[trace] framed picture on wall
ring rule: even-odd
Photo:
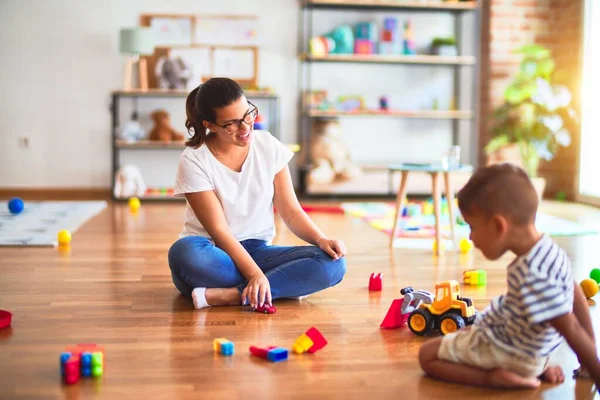
[[[162,17],[151,18],[150,25],[155,35],[155,40],[156,46],[191,45],[193,40],[192,33],[192,19],[188,17]]]

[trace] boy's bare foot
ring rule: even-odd
[[[205,294],[207,303],[212,306],[233,305],[241,305],[241,296],[237,288],[233,287],[234,288],[210,288],[206,289]]]
[[[536,388],[540,386],[540,380],[535,377],[526,378],[519,375],[513,372],[501,368],[497,368],[497,369],[490,371],[488,378],[490,386],[505,388]]]
[[[549,366],[545,370],[540,377],[543,380],[550,383],[560,383],[564,382],[565,378],[562,368],[559,366]]]

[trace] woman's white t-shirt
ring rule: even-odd
[[[230,230],[237,240],[256,239],[271,241],[275,235],[273,204],[274,190],[274,178],[293,157],[293,152],[268,132],[254,130],[249,152],[240,172],[233,171],[217,160],[205,144],[198,148],[187,147],[180,156],[174,192],[176,197],[183,197],[185,193],[191,193],[214,190],[221,204]],[[185,222],[181,237],[192,235],[210,237],[196,216],[190,205],[186,202]]]

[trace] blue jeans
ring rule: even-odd
[[[273,246],[262,240],[250,239],[240,242],[269,280],[273,299],[285,297],[294,297],[306,295],[334,286],[342,280],[346,271],[345,258],[334,260],[319,248],[314,246]],[[171,246],[168,257],[173,281],[177,289],[185,296],[191,296],[192,290],[197,287],[216,288],[224,288],[237,287],[241,294],[247,285],[247,281],[237,268],[229,255],[218,247],[208,238],[199,236],[188,236],[180,239]]]

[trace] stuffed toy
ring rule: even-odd
[[[138,121],[138,114],[134,111],[131,116],[131,119],[125,123],[120,131],[119,138],[128,142],[135,142],[144,139],[145,133],[143,129]]]
[[[310,152],[312,160],[312,167],[308,175],[308,179],[309,183],[322,184],[352,180],[362,175],[362,171],[360,167],[351,160],[350,154],[346,146],[341,138],[341,128],[338,120],[330,119],[315,119],[313,122],[310,144]]]
[[[122,165],[117,172],[115,177],[114,198],[119,198],[142,197],[146,192],[147,188],[144,182],[140,169],[136,165],[130,164]]]
[[[159,82],[159,87],[163,89],[188,89],[188,82],[192,79],[193,73],[192,67],[179,57],[172,58],[167,56],[163,56],[158,61],[156,65],[155,72],[157,78]]]
[[[177,141],[183,141],[184,139],[183,134],[179,133],[172,128],[169,115],[167,111],[161,109],[153,112],[150,116],[154,122],[154,126],[150,132],[149,137],[150,140],[166,142]]]

